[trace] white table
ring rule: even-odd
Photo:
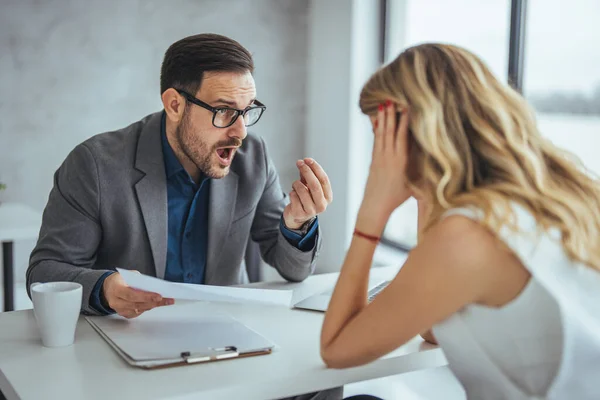
[[[324,314],[319,312],[290,309],[284,307],[217,303],[190,303],[171,306],[227,312],[278,345],[276,351],[269,355],[148,371],[129,367],[89,325],[82,317],[78,323],[75,345],[66,348],[52,349],[42,347],[33,314],[30,310],[0,314],[0,389],[8,399],[135,399],[265,399],[286,397],[335,387],[350,383],[412,371],[446,365],[446,360],[441,350],[416,338],[389,355],[368,365],[344,370],[327,369],[319,357],[319,337]],[[319,292],[335,283],[338,274],[325,274],[311,277],[301,284],[261,283],[250,286],[295,288],[294,299],[298,301],[313,293]],[[386,267],[373,269],[374,278],[389,278],[395,274],[396,268]]]
[[[14,240],[34,239],[38,237],[39,231],[41,224],[41,214],[27,206],[16,203],[2,203],[0,206],[0,242],[2,242],[3,261],[4,311],[12,311],[14,308],[14,267],[13,244]]]

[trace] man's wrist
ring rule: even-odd
[[[284,227],[290,231],[301,235],[302,236],[306,235],[310,229],[312,225],[312,223],[316,220],[316,216],[315,216],[304,222],[298,226],[296,227],[290,227],[287,222],[283,218]]]
[[[114,274],[114,271],[107,271],[100,277],[94,286],[91,293],[89,302],[92,309],[103,315],[115,313],[109,305],[104,295],[104,284],[108,278],[110,281],[110,276]]]
[[[114,272],[110,274],[103,280],[100,290],[100,302],[103,307],[108,310],[112,310],[105,295],[105,290],[107,282],[109,282],[111,277],[115,272]]]

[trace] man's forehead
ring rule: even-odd
[[[234,101],[240,103],[248,103],[254,99],[256,95],[256,91],[254,79],[250,73],[214,72],[208,72],[204,74],[202,83],[198,94],[201,99],[203,98],[207,101],[215,101],[219,99]]]

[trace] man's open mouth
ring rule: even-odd
[[[230,165],[237,148],[235,147],[225,147],[221,148],[218,148],[216,151],[217,156],[219,159],[220,163],[226,166]]]

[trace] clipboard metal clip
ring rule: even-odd
[[[188,364],[220,360],[224,359],[235,358],[239,356],[239,352],[235,346],[228,346],[221,348],[210,348],[209,351],[192,353],[190,352],[181,352],[181,358]]]

